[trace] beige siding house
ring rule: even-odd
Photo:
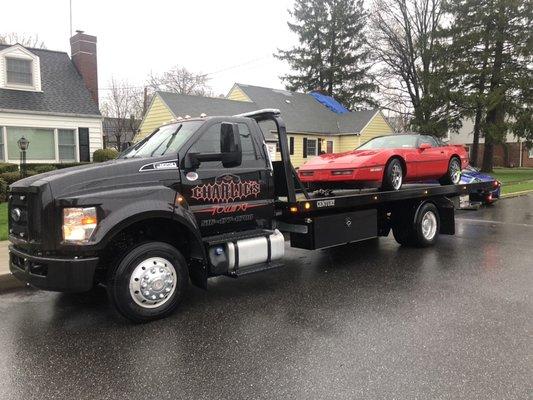
[[[338,113],[333,111],[308,94],[235,83],[225,98],[214,98],[199,96],[180,95],[175,93],[157,92],[154,96],[140,127],[140,138],[145,137],[159,126],[169,121],[188,116],[196,117],[204,114],[209,116],[220,115],[233,115],[260,109],[271,108],[280,110],[287,126],[290,153],[293,166],[298,167],[312,157],[324,152],[343,152],[352,150],[373,137],[393,133],[393,129],[387,122],[380,110],[372,110]],[[272,158],[279,159],[280,155],[276,143],[277,139],[273,125],[267,123],[261,125]]]

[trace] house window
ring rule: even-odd
[[[327,146],[326,153],[333,153],[333,141],[327,141]]]
[[[317,140],[315,139],[307,139],[307,150],[306,152],[307,156],[317,156]]]
[[[9,157],[12,160],[18,160],[20,152],[17,141],[23,136],[29,140],[30,144],[26,153],[27,160],[52,161],[56,161],[55,152],[54,129],[33,128],[11,127],[7,127],[7,145]]]
[[[529,158],[533,158],[533,147],[529,149],[529,155],[528,153]]]
[[[7,83],[16,85],[33,86],[32,64],[32,60],[23,59],[17,58],[11,58],[7,57],[6,61]]]
[[[294,155],[294,137],[289,137],[289,151],[290,155]]]
[[[75,130],[59,129],[58,132],[58,147],[59,161],[76,161],[75,155],[76,151]]]

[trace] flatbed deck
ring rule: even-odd
[[[429,198],[435,196],[453,197],[470,194],[481,191],[489,191],[493,186],[494,182],[480,182],[476,183],[453,185],[425,184],[410,184],[404,185],[399,191],[381,191],[377,189],[347,190],[333,191],[331,196],[318,196],[311,193],[306,197],[304,193],[297,193],[295,202],[291,202],[281,198],[276,204],[279,209],[297,212],[315,212],[318,210],[347,209],[345,208],[372,206],[392,202],[405,200]]]

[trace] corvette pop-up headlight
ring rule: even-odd
[[[87,242],[90,238],[97,225],[97,213],[95,207],[89,207],[85,208],[67,208],[63,209],[63,239],[67,242]]]

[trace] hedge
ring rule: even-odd
[[[109,148],[105,149],[100,149],[96,150],[93,154],[93,161],[96,162],[102,162],[110,160],[117,158],[118,154],[119,154],[117,150]]]
[[[7,201],[8,193],[8,186],[7,182],[3,179],[0,178],[0,202],[4,202]]]
[[[0,162],[0,173],[9,172],[14,172],[18,171],[18,166],[17,164],[9,163],[4,163]]]

